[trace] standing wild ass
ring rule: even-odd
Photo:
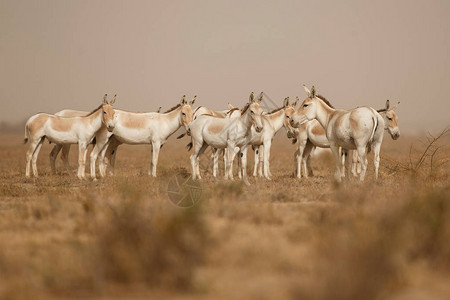
[[[257,177],[257,170],[259,164],[259,176],[264,175],[265,179],[270,179],[271,174],[270,171],[270,152],[272,140],[275,135],[283,126],[287,129],[290,128],[289,121],[292,116],[295,112],[295,107],[298,101],[295,101],[291,106],[289,103],[289,97],[284,99],[283,106],[268,113],[264,113],[262,116],[263,130],[259,133],[252,126],[249,145],[255,146],[254,167],[253,176]],[[264,167],[264,172],[262,172],[262,167]]]
[[[115,153],[118,146],[123,143],[130,144],[152,144],[152,155],[149,173],[155,178],[160,148],[174,132],[182,126],[187,127],[193,118],[193,112],[191,106],[195,101],[195,97],[189,104],[186,100],[183,95],[181,102],[164,113],[157,113],[153,112],[147,113],[138,113],[119,110],[115,109],[115,122],[116,126],[112,132],[108,132],[102,129],[96,137],[96,144],[90,155],[91,163],[91,177],[96,180],[95,169],[95,162],[100,153],[100,162],[99,170],[102,177],[106,176],[106,171],[105,156],[109,145],[114,141],[112,151]]]
[[[295,167],[294,171],[296,176],[299,178],[303,177],[313,176],[313,172],[311,166],[311,155],[312,151],[315,147],[324,148],[330,148],[329,142],[326,136],[325,130],[316,119],[303,123],[299,128],[291,128],[288,131],[288,137],[290,138],[295,137],[294,143],[298,140],[298,149],[294,155]],[[389,99],[385,102],[387,107],[376,111],[384,118],[385,128],[394,140],[398,138],[400,134],[397,115],[395,114],[395,110],[398,104],[394,108],[389,108]],[[352,174],[356,177],[360,172],[360,166],[358,163],[358,171],[356,171],[358,155],[356,151],[353,151]],[[328,100],[324,97],[320,95],[316,96],[321,99],[330,106],[332,107]]]
[[[384,131],[384,121],[380,114],[370,107],[360,107],[348,111],[346,110],[335,109],[326,104],[322,99],[318,98],[314,87],[310,90],[305,86],[303,87],[309,96],[302,103],[297,111],[293,116],[291,120],[291,125],[298,128],[301,124],[313,119],[317,119],[324,129],[332,151],[335,157],[336,167],[335,178],[339,183],[344,175],[341,166],[341,160],[339,152],[339,147],[341,147],[345,158],[345,166],[348,178],[350,170],[350,159],[348,156],[348,150],[356,149],[360,160],[362,164],[362,170],[360,176],[360,181],[364,180],[367,167],[366,154],[365,150],[368,146],[373,145],[374,151],[375,179],[378,177],[379,155],[381,145]]]
[[[395,111],[400,103],[399,101],[394,107],[390,108],[390,101],[387,99],[385,108],[376,111],[383,117],[385,126],[384,130],[387,130],[393,140],[397,140],[400,136],[400,131],[398,121],[398,117]],[[356,176],[361,173],[361,165],[358,159],[357,151],[354,151],[352,157],[353,160],[352,165],[352,175]]]
[[[53,173],[56,173],[56,169],[55,162],[58,154],[61,150],[61,159],[65,165],[66,169],[69,169],[69,163],[68,158],[71,144],[55,144],[55,145],[49,155],[51,168]],[[67,109],[66,109],[53,114],[56,116],[68,118],[69,117],[80,117],[89,114],[89,112],[87,111],[82,111]],[[115,99],[110,103],[113,104]]]
[[[25,143],[30,139],[30,146],[26,155],[26,177],[30,177],[30,164],[32,167],[34,176],[38,177],[36,162],[42,144],[46,138],[51,142],[58,144],[79,144],[79,156],[78,179],[85,179],[85,163],[87,150],[87,146],[91,143],[97,133],[104,124],[108,131],[114,129],[114,110],[111,104],[106,100],[107,96],[106,94],[101,105],[86,116],[78,117],[66,118],[44,113],[37,114],[29,118],[25,126]]]
[[[218,149],[227,149],[227,171],[225,174],[225,178],[233,179],[233,174],[231,166],[235,156],[240,151],[244,153],[248,146],[251,127],[254,126],[257,132],[261,132],[263,128],[261,117],[263,111],[259,104],[263,98],[261,97],[255,101],[253,91],[250,96],[249,101],[242,110],[240,116],[233,118],[220,118],[209,115],[201,115],[189,126],[192,140],[193,152],[190,158],[192,167],[192,175],[193,179],[201,179],[199,168],[199,157],[208,146]],[[248,180],[246,174],[246,157],[242,156],[242,176],[245,183],[248,184]]]

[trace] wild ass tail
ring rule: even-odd
[[[188,150],[189,151],[192,149],[193,145],[192,141],[186,145],[186,147]]]
[[[30,135],[28,125],[27,123],[25,126],[24,142],[25,145],[28,141]]]
[[[367,148],[368,146],[368,153],[372,152],[371,151],[371,146],[373,142],[373,138],[376,130],[378,126],[378,120],[375,115],[372,119],[374,124],[372,132],[368,142]]]

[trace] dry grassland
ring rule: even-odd
[[[103,299],[175,298],[180,299],[450,299],[450,172],[448,138],[438,140],[436,145],[445,145],[433,156],[433,169],[429,155],[415,168],[425,148],[419,141],[419,137],[403,137],[394,142],[386,134],[381,154],[380,179],[374,182],[372,161],[364,184],[353,180],[337,186],[333,180],[334,164],[330,153],[324,152],[313,159],[314,177],[300,180],[292,178],[294,147],[281,131],[275,139],[271,159],[272,181],[250,178],[251,186],[242,185],[239,181],[213,180],[210,170],[202,170],[203,175],[201,200],[192,208],[179,208],[167,199],[167,182],[175,174],[190,173],[189,154],[184,147],[188,140],[177,141],[173,136],[161,150],[157,179],[148,176],[150,155],[148,146],[120,146],[117,155],[116,176],[97,181],[79,181],[76,176],[77,149],[72,146],[70,170],[65,170],[61,161],[57,160],[58,175],[51,175],[48,155],[52,145],[44,144],[38,161],[39,179],[25,179],[25,152],[28,145],[22,145],[22,135],[2,135],[0,147],[0,294],[1,299],[60,298],[88,297]],[[208,166],[210,157],[203,156],[201,165]],[[253,152],[249,150],[249,162],[253,161]]]

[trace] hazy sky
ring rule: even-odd
[[[251,91],[263,91],[280,104],[285,96],[305,98],[301,84],[313,85],[338,108],[350,108],[362,105],[382,107],[386,99],[402,101],[398,111],[402,132],[423,129],[439,129],[449,124],[450,94],[450,1],[211,1],[65,1],[61,0],[43,1],[0,0],[0,121],[20,121],[38,112],[54,112],[66,108],[91,110],[99,104],[104,93],[118,94],[116,106],[127,110],[152,111],[162,105],[165,110],[177,103],[184,93],[190,97],[198,94],[198,104],[218,109],[226,109],[226,101],[240,107],[247,99]]]

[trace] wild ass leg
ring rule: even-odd
[[[365,144],[364,146],[357,146],[358,156],[361,163],[361,170],[360,177],[360,181],[364,181],[366,171],[367,167],[366,150]]]
[[[192,153],[190,157],[192,172],[192,179],[197,179],[197,166],[196,168],[197,162],[198,154],[203,145],[203,141],[192,141],[193,145],[193,149]]]
[[[242,174],[241,170],[242,164],[242,154],[240,151],[238,154],[238,158],[237,162],[238,168],[237,167],[238,173],[238,178],[241,179],[242,179]]]
[[[342,158],[341,160],[340,150],[338,146],[330,143],[330,149],[331,149],[333,153],[335,158],[336,168],[335,174],[334,176],[336,181],[341,182],[342,178],[341,179],[342,173],[341,169],[342,163]]]
[[[227,174],[228,158],[228,152],[226,148],[224,149],[223,150],[224,169],[224,176],[226,179],[228,172]]]
[[[297,149],[294,153],[294,170],[293,177],[297,177],[298,170],[298,166],[297,162],[298,160],[298,156],[299,150]]]
[[[378,173],[380,158],[379,154],[380,154],[381,143],[377,143],[373,145],[374,157],[375,176],[376,181],[378,178]]]
[[[215,148],[212,148],[213,164],[213,177],[215,178],[217,177],[218,165],[219,153],[219,149]]]
[[[100,175],[102,178],[106,176],[106,171],[105,173],[106,168],[104,164],[105,153],[107,149],[109,144],[109,140],[105,139],[107,138],[100,140],[97,136],[96,139],[96,143],[91,152],[90,157],[90,175],[93,180],[96,180],[96,162],[99,155],[100,155],[99,162],[99,171]]]
[[[350,166],[352,158],[350,158],[350,155],[349,150],[345,149],[342,149],[342,153],[344,158],[345,158],[345,169],[346,177],[349,181],[350,177],[350,175],[351,169],[350,171],[351,166]]]
[[[235,156],[239,150],[240,149],[236,147],[232,144],[228,144],[227,149],[227,162],[228,174],[226,174],[225,179],[229,179],[228,178],[232,180],[233,178],[233,171],[232,164],[234,160]]]
[[[85,142],[79,142],[79,158],[78,177],[80,180],[85,179],[85,166],[87,150],[87,146]]]
[[[269,140],[265,140],[263,144],[263,154],[264,160],[263,158],[264,170],[264,177],[269,180],[270,180],[269,171],[270,152],[271,146],[271,139],[267,139]]]
[[[109,175],[114,175],[114,172],[116,157],[118,147],[121,143],[113,137],[111,137],[108,147],[106,151],[106,160],[109,161],[110,168],[109,171]]]
[[[156,174],[158,159],[161,145],[160,141],[154,141],[156,142],[152,142],[152,157],[151,162],[152,160],[152,166],[151,175],[156,178]]]
[[[33,173],[35,177],[38,177],[37,165],[36,164],[38,156],[39,153],[42,145],[45,139],[44,136],[38,143],[34,151],[32,158],[32,163]]]
[[[35,151],[38,144],[39,144],[40,140],[32,140],[26,154],[26,177],[30,177],[31,173],[31,168],[33,155]]]
[[[255,177],[257,176],[257,172],[259,163],[259,153],[260,147],[258,146],[253,146],[255,147],[254,150],[254,164],[253,177]]]
[[[56,158],[58,154],[62,148],[62,145],[60,144],[56,144],[53,148],[49,155],[50,162],[52,173],[55,174],[56,172],[56,168],[55,164]]]
[[[202,155],[207,148],[208,146],[205,142],[200,149],[197,156],[196,161],[196,172],[199,179],[201,179],[200,172],[200,155]]]
[[[305,177],[312,176],[314,176],[313,173],[311,166],[311,163],[312,151],[315,147],[311,142],[307,142],[305,148],[304,147],[303,157],[304,171],[303,169],[304,175]]]
[[[304,139],[299,139],[298,142],[298,149],[296,153],[297,153],[297,178],[301,178],[302,169],[302,165],[303,155],[306,145],[307,141],[303,140]]]
[[[55,164],[56,158],[58,154],[62,147],[63,146],[59,144],[55,144],[55,145],[49,155],[49,157],[51,168],[53,174],[56,174],[56,169]]]
[[[247,152],[248,146],[243,146],[245,147],[242,147],[240,152],[241,158],[241,166],[242,170],[241,171],[243,180],[246,185],[250,185],[249,181],[248,180],[246,166],[247,168]]]
[[[69,154],[71,145],[70,144],[66,144],[62,146],[61,156],[61,160],[63,161],[65,167],[68,171],[70,170],[69,159]]]
[[[358,152],[355,150],[350,151],[352,154],[352,174],[355,178],[358,174],[357,168],[358,162]]]
[[[264,149],[263,145],[260,145],[259,148],[259,162],[258,175],[259,177],[263,177],[263,173],[264,157]],[[270,175],[270,168],[269,170],[269,177]]]

